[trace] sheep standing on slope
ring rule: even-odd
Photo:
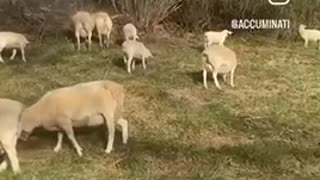
[[[92,32],[95,26],[95,23],[93,18],[90,13],[83,11],[77,11],[71,18],[72,22],[74,26],[75,34],[75,36],[77,40],[77,50],[80,51],[80,37],[86,38],[87,36],[88,43],[88,47],[89,51],[91,49],[92,39]]]
[[[223,74],[224,81],[226,81],[226,76],[230,71],[230,76],[231,86],[234,87],[234,73],[238,63],[236,56],[236,54],[230,49],[229,48],[218,45],[212,45],[205,49],[202,54],[203,56],[202,60],[203,62],[203,80],[204,86],[207,90],[208,89],[207,82],[207,71],[211,71],[212,72],[216,87],[221,90],[219,83],[217,78],[218,74]]]
[[[319,41],[319,51],[320,49],[320,31],[315,29],[306,29],[306,25],[301,24],[299,27],[299,32],[300,36],[304,39],[305,42],[304,47],[307,48],[308,46],[308,42],[311,41],[317,41],[315,42]]]
[[[122,133],[123,143],[126,144],[128,137],[128,121],[122,118],[123,103],[125,95],[125,92],[123,86],[115,82],[104,80],[106,81],[95,81],[77,84],[73,86],[66,87],[53,90],[47,93],[37,102],[24,110],[21,116],[21,124],[22,130],[20,139],[26,141],[34,129],[35,128],[41,126],[50,131],[58,131],[58,140],[54,151],[58,152],[61,148],[63,137],[63,132],[65,132],[75,148],[79,156],[82,156],[82,149],[76,140],[74,134],[73,127],[97,126],[102,125],[106,125],[108,129],[108,142],[105,151],[106,153],[110,153],[113,148],[114,137],[115,133],[115,124],[122,126]]]
[[[98,34],[99,40],[99,44],[102,48],[103,47],[102,38],[105,45],[106,43],[107,45],[108,48],[110,44],[110,37],[112,29],[113,24],[111,19],[107,12],[98,12],[96,13],[93,14],[93,15],[95,22],[95,26]],[[107,42],[106,42],[105,37],[102,36],[106,36],[107,38]]]
[[[24,50],[29,42],[26,37],[22,34],[13,32],[0,32],[0,62],[3,63],[5,63],[4,62],[1,55],[2,50],[7,48],[8,49],[13,49],[12,54],[10,58],[12,61],[15,57],[17,52],[17,49],[20,49],[22,58],[23,61],[26,62],[25,53],[25,51]]]
[[[126,24],[123,28],[123,33],[126,41],[127,40],[134,40],[138,39],[138,40],[140,39],[138,35],[137,34],[137,30],[135,26],[131,23]]]
[[[204,33],[205,39],[205,48],[207,48],[212,44],[218,44],[222,46],[224,46],[224,43],[227,37],[233,33],[233,32],[226,30],[224,30],[220,32],[210,31]]]
[[[5,159],[8,159],[11,165],[12,169],[14,173],[20,173],[19,161],[17,156],[16,147],[16,143],[18,139],[20,132],[20,126],[19,117],[25,106],[21,103],[13,100],[0,98],[0,151],[1,151],[7,155],[5,156],[9,157]],[[0,167],[0,171],[5,170],[9,163],[4,160],[3,162],[0,162],[1,163]]]
[[[130,75],[131,73],[131,64],[134,71],[135,67],[135,61],[133,58],[141,59],[142,61],[143,67],[145,70],[147,69],[146,64],[146,58],[153,57],[153,56],[148,48],[146,48],[142,42],[140,42],[133,40],[126,40],[128,41],[124,41],[122,45],[122,49],[125,54],[123,58],[125,64],[127,64],[127,71]]]

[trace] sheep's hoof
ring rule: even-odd
[[[57,153],[61,150],[61,147],[56,147],[52,150]]]
[[[107,148],[105,151],[105,153],[109,154],[112,150],[112,148]]]

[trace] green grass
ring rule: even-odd
[[[127,90],[125,118],[129,120],[130,136],[128,145],[122,145],[120,133],[117,133],[114,149],[111,154],[104,154],[106,138],[99,128],[76,133],[80,145],[85,149],[83,158],[78,157],[67,139],[62,150],[58,154],[51,151],[56,142],[55,133],[49,132],[37,132],[26,142],[18,142],[18,151],[23,174],[15,177],[9,170],[0,174],[0,179],[8,180],[12,179],[41,180],[57,179],[62,180],[103,179],[189,179],[236,180],[246,179],[269,180],[313,180],[320,179],[320,149],[318,143],[320,139],[320,53],[314,45],[304,50],[302,42],[283,42],[265,38],[251,39],[232,38],[225,44],[237,52],[240,62],[235,75],[235,88],[221,81],[223,92],[216,89],[210,76],[209,89],[205,90],[202,85],[201,60],[199,47],[202,43],[197,39],[167,39],[150,36],[144,39],[145,44],[154,52],[156,58],[148,62],[148,71],[143,71],[140,64],[132,75],[127,74],[122,63],[122,54],[119,46],[115,44],[110,48],[100,49],[95,42],[92,52],[87,52],[84,48],[79,54],[70,42],[63,40],[55,40],[39,45],[33,44],[27,51],[27,63],[23,64],[18,55],[16,60],[0,66],[0,96],[19,100],[29,105],[34,102],[49,90],[81,82],[105,79],[113,80],[123,84]]]

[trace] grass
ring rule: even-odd
[[[145,43],[157,57],[148,63],[148,71],[143,71],[140,64],[131,76],[127,74],[122,63],[120,47],[115,44],[109,49],[101,49],[95,44],[92,51],[87,53],[84,48],[79,54],[70,42],[58,39],[30,47],[27,52],[28,63],[21,63],[19,55],[16,60],[0,66],[0,96],[19,100],[29,105],[34,102],[49,90],[91,80],[108,79],[124,84],[128,92],[126,102],[125,116],[130,122],[130,137],[128,145],[122,145],[120,133],[116,135],[115,148],[111,154],[104,153],[106,139],[99,128],[76,133],[80,145],[85,149],[83,157],[79,158],[66,139],[62,151],[57,154],[52,151],[56,141],[55,133],[49,132],[37,132],[26,142],[19,142],[18,147],[20,162],[23,174],[16,176],[9,171],[1,173],[0,178],[4,180],[17,179],[33,180],[66,179],[194,179],[230,180],[236,179],[277,180],[313,180],[320,179],[320,150],[319,146],[320,118],[320,52],[313,46],[304,50],[302,42],[283,42],[264,38],[248,39],[232,38],[225,44],[237,52],[240,62],[235,78],[236,87],[232,89],[229,85],[220,81],[223,91],[216,90],[212,78],[209,82],[209,89],[205,90],[202,85],[202,78],[199,47],[202,43],[196,38],[191,39],[163,38],[151,36],[144,38]]]

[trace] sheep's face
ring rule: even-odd
[[[21,118],[21,133],[19,137],[19,139],[23,140],[24,141],[28,140],[28,139],[35,127],[37,127],[37,125],[34,120],[30,119],[27,114],[28,113],[25,113],[27,110],[23,113],[22,114],[20,120]]]
[[[233,32],[228,30],[224,30],[223,32],[228,35],[232,35],[233,33]]]
[[[153,56],[150,50],[146,49],[145,52],[145,58],[153,58]]]
[[[299,24],[299,29],[302,30],[306,28],[306,25],[302,24],[300,26]]]

